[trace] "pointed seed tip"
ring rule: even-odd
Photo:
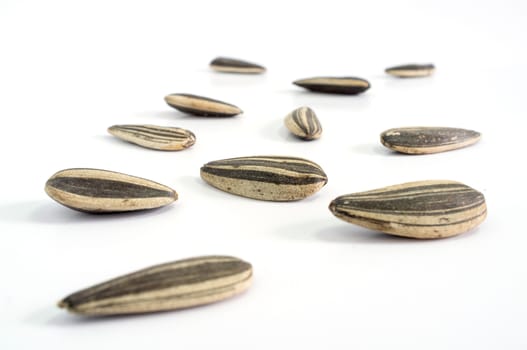
[[[57,304],[57,306],[60,308],[66,309],[69,309],[70,307],[69,303],[65,300],[67,299],[64,299],[60,301]]]

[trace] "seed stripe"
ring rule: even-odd
[[[181,150],[192,146],[195,142],[195,136],[191,131],[175,127],[166,127],[151,125],[115,125],[108,128],[109,133],[121,139],[147,148],[160,150],[175,151]]]
[[[271,183],[279,185],[281,184],[288,185],[300,185],[313,184],[328,181],[322,177],[298,177],[288,176],[281,174],[278,171],[274,172],[268,169],[256,170],[233,170],[209,168],[207,169],[202,169],[203,172],[226,178],[239,179],[264,183]]]
[[[59,177],[51,179],[47,182],[47,186],[53,187],[59,190],[83,196],[102,198],[130,198],[128,197],[139,198],[166,197],[173,197],[172,191],[165,191],[140,185],[117,181],[91,178]]]
[[[177,200],[177,194],[173,189],[155,182],[141,178],[111,171],[95,169],[84,169],[80,168],[62,170],[53,175],[46,183],[45,190],[50,197],[61,204],[73,209],[88,212],[118,212],[158,208],[171,203]]]
[[[396,224],[406,227],[440,227],[455,226],[461,224],[470,222],[486,216],[487,212],[485,208],[485,210],[481,211],[478,215],[457,221],[447,223],[431,224],[418,224],[398,223]],[[382,225],[391,224],[394,222],[387,220],[381,220],[379,219],[365,218],[361,216],[349,215],[347,216],[351,219],[357,219],[363,221],[369,222],[373,224]]]
[[[370,88],[370,83],[365,79],[353,77],[315,77],[311,78],[303,79],[292,82],[296,85],[307,89],[313,91],[328,93],[345,94],[356,94],[364,92]]]
[[[343,214],[350,213],[356,210],[359,210],[363,213],[386,213],[391,215],[394,214],[406,214],[414,216],[435,216],[433,215],[442,216],[448,214],[458,213],[463,212],[469,209],[473,209],[478,207],[485,202],[482,198],[478,202],[469,205],[448,209],[428,209],[427,207],[426,211],[422,211],[409,209],[398,210],[382,209],[363,209],[369,206],[373,207],[379,203],[377,202],[362,202],[358,203],[354,206],[343,204],[339,205],[339,212]],[[384,206],[395,205],[393,206],[400,204],[400,202],[394,203],[395,202],[384,201]],[[408,199],[409,202],[414,205],[417,204],[412,199]],[[442,203],[436,202],[434,206],[441,207]]]
[[[418,238],[435,238],[453,236],[474,228],[482,222],[486,216],[486,204],[483,194],[463,184],[450,181],[436,181],[415,182],[392,186],[376,190],[341,196],[333,200],[330,205],[330,209],[334,215],[346,221],[372,229],[395,235]]]
[[[458,183],[440,183],[432,185],[428,185],[420,186],[419,183],[415,183],[415,186],[408,185],[408,187],[395,189],[389,189],[393,187],[388,187],[383,190],[379,190],[363,192],[353,194],[353,198],[369,197],[372,198],[380,197],[382,199],[392,196],[398,196],[405,197],[408,195],[413,195],[434,192],[459,191],[459,190],[472,191],[471,187]]]
[[[384,69],[386,73],[399,77],[423,77],[431,75],[435,70],[435,66],[432,64],[407,64],[405,65],[401,65],[388,68]]]
[[[260,157],[240,157],[210,162],[201,167],[201,177],[211,185],[224,191],[246,197],[263,200],[280,201],[289,201],[302,199],[315,193],[327,183],[327,176],[318,164],[304,159],[291,157],[258,156]]]
[[[170,139],[180,139],[182,140],[188,138],[188,134],[183,129],[175,128],[156,128],[144,126],[120,126],[120,129],[123,130],[140,133],[146,136],[160,137]]]
[[[381,134],[381,143],[388,148],[404,153],[414,154],[433,153],[452,150],[468,146],[477,142],[481,137],[480,133],[472,130],[444,127],[407,127],[403,128],[388,129]]]
[[[237,258],[227,257],[210,256],[183,260],[155,266],[113,279],[70,295],[62,300],[58,305],[76,313],[105,315],[157,311],[189,307],[221,300],[239,293],[248,288],[252,275],[252,268],[250,264]]]
[[[149,304],[151,308],[154,305],[161,305],[173,302],[180,304],[185,302],[186,306],[180,306],[177,308],[183,308],[204,304],[199,300],[208,297],[213,297],[227,293],[237,294],[236,289],[240,287],[241,284],[250,282],[252,275],[248,275],[245,279],[221,286],[200,291],[184,293],[173,295],[153,297],[135,298],[132,300],[119,299],[115,300],[108,300],[108,302],[104,304],[100,303],[96,310],[118,309],[123,310],[137,309],[139,305],[144,305],[143,308]],[[160,310],[147,310],[150,311],[163,311],[164,309]],[[124,313],[122,310],[120,313]]]
[[[254,63],[242,60],[232,58],[222,57],[218,57],[210,62],[210,67],[216,71],[236,73],[253,73],[253,74],[265,72],[265,67]]]
[[[287,172],[301,174],[317,175],[322,177],[326,176],[322,169],[317,165],[313,163],[306,163],[294,161],[289,162],[287,161],[279,161],[252,159],[242,160],[244,159],[237,159],[233,160],[226,160],[225,162],[219,161],[211,162],[207,164],[207,169],[222,169],[229,170],[229,169],[242,171],[245,170],[257,170],[272,172],[278,172],[282,173]]]
[[[233,116],[242,113],[242,110],[231,104],[221,101],[201,96],[189,94],[170,94],[165,97],[166,103],[172,107],[184,112],[201,116],[217,116],[222,117]]]
[[[421,190],[417,192],[415,186],[412,190],[412,194],[408,196],[408,192],[399,192],[397,197],[393,198],[386,198],[386,192],[376,193],[367,198],[359,198],[352,194],[339,197],[339,207],[345,209],[359,208],[365,212],[372,210],[376,210],[379,212],[397,210],[401,212],[412,212],[424,214],[431,210],[438,210],[442,209],[446,211],[450,209],[455,209],[459,207],[459,203],[478,203],[483,202],[483,195],[480,193],[471,189],[467,186],[463,186],[458,190],[452,191],[451,187],[448,191],[434,191],[439,186],[433,185],[431,186],[422,186]]]
[[[168,143],[173,142],[181,142],[189,140],[189,135],[181,132],[177,133],[168,133],[152,132],[150,131],[131,128],[122,128],[121,131],[127,132],[132,136],[139,137],[146,140],[151,140],[151,141]]]
[[[315,114],[313,110],[308,107],[301,107],[293,111],[286,116],[284,121],[287,128],[295,135],[303,139],[307,140],[311,140],[319,138],[322,132],[322,128],[318,119]]]

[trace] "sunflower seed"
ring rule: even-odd
[[[303,107],[296,109],[287,115],[285,119],[285,124],[288,129],[295,135],[303,139],[308,140],[312,140],[320,138],[322,132],[322,128],[320,123],[314,111],[308,107]]]
[[[435,70],[435,66],[432,64],[406,64],[408,65],[403,65],[392,67],[385,69],[385,72],[388,74],[399,77],[423,77],[430,76]]]
[[[294,84],[312,91],[319,92],[341,94],[348,94],[352,95],[362,93],[370,88],[370,83],[366,80],[354,77],[315,77],[294,81],[293,84]]]
[[[234,116],[239,114],[243,111],[236,106],[224,102],[200,96],[189,94],[171,94],[164,97],[167,104],[174,108],[186,113],[201,116],[225,117]]]
[[[381,142],[385,147],[402,153],[413,154],[426,154],[435,153],[453,150],[471,145],[479,141],[481,137],[480,133],[475,131],[457,128],[439,127],[407,127],[401,128],[389,129],[380,134]]]
[[[167,127],[151,125],[114,125],[107,129],[109,133],[121,139],[150,149],[174,151],[185,149],[191,146],[195,143],[195,135],[190,131],[185,129],[173,127]]]
[[[57,172],[46,182],[45,191],[52,199],[65,206],[80,211],[98,213],[131,211],[156,208],[167,205],[177,200],[177,193],[171,188],[152,181],[137,177],[111,171],[95,169],[68,169]]]
[[[221,72],[233,73],[254,74],[258,74],[263,73],[267,70],[263,66],[250,62],[242,60],[232,58],[222,57],[216,57],[210,64],[211,69]]]
[[[404,183],[384,188],[341,196],[332,201],[329,208],[334,215],[343,220],[360,226],[394,235],[408,237],[424,239],[439,238],[454,236],[472,229],[479,225],[485,219],[487,211],[483,194],[470,187],[458,182],[441,180]]]
[[[182,260],[154,266],[119,277],[110,280],[72,294],[60,301],[58,306],[74,313],[86,315],[116,315],[165,311],[192,307],[216,302],[236,295],[244,291],[250,286],[252,279],[252,265],[235,257],[221,256],[205,256]]]
[[[292,157],[266,156],[255,156],[226,159],[210,162],[201,167],[201,177],[209,184],[219,189],[233,194],[256,199],[274,201],[291,201],[303,199],[313,194],[322,188],[327,182],[327,176],[318,164],[305,159]]]

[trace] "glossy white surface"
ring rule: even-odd
[[[212,349],[312,348],[317,349],[526,349],[527,269],[525,217],[525,84],[527,80],[526,3],[519,1],[436,1],[308,2],[304,1],[252,3],[244,1],[87,1],[1,1],[0,7],[0,114],[3,124],[0,211],[0,349]],[[69,293],[107,279],[154,264],[204,254],[230,254],[254,264],[254,286],[244,295],[214,305],[177,312],[119,318],[83,319],[58,309],[54,303]],[[485,193],[489,210],[488,219],[475,231],[446,240],[418,241],[387,236],[348,224],[334,217],[326,207],[338,195],[424,179],[449,179],[463,182]],[[269,154],[301,156],[321,164],[330,180],[319,193],[301,202],[271,203],[237,197],[212,188],[199,178],[199,168],[208,161],[230,157]],[[165,209],[133,214],[96,216],[75,212],[52,201],[43,191],[45,181],[56,171],[72,167],[92,167],[118,171],[154,180],[177,189],[179,201]],[[381,146],[378,134],[389,128],[414,125],[464,127],[482,132],[480,143],[462,150],[426,156],[406,156],[393,153]],[[182,127],[196,133],[197,143],[188,150],[173,153],[149,150],[115,139],[105,131],[110,125],[140,123]],[[199,94],[235,104],[246,113],[234,118],[214,119],[190,117],[166,106],[163,96],[175,92]],[[350,75],[368,79],[373,88],[358,97],[308,93],[290,83],[294,80],[319,75]],[[288,112],[305,104],[314,109],[325,131],[319,141],[305,142],[290,136],[282,121]],[[244,76],[214,73],[207,63],[218,55],[247,59],[267,66],[267,74]],[[436,64],[437,70],[432,78],[402,80],[384,74],[385,67],[412,62]]]

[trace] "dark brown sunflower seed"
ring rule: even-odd
[[[235,257],[221,256],[203,256],[154,266],[125,275],[77,292],[63,299],[58,305],[74,313],[85,315],[116,315],[165,311],[192,307],[211,303],[226,299],[245,291],[250,285],[252,281],[252,265]]]
[[[345,221],[371,229],[381,231],[393,235],[423,239],[440,238],[454,236],[472,229],[479,225],[485,219],[487,212],[485,200],[483,194],[470,187],[458,182],[452,181],[439,180],[435,181],[423,181],[407,183],[369,191],[340,196],[332,201],[329,208],[334,215]]]
[[[285,124],[288,129],[295,135],[303,139],[308,140],[312,140],[320,138],[322,132],[322,128],[320,123],[314,111],[308,107],[303,107],[296,109],[290,113],[285,117]]]
[[[348,94],[352,95],[362,93],[370,88],[370,83],[366,80],[354,77],[312,77],[314,78],[301,79],[292,83],[296,85],[312,91],[318,92],[340,94]]]
[[[291,157],[267,156],[255,156],[226,159],[210,162],[201,167],[201,177],[209,184],[219,189],[233,194],[256,199],[272,201],[291,201],[303,199],[313,194],[322,188],[327,182],[327,176],[319,165],[306,159]]]
[[[394,76],[406,78],[417,77],[423,77],[430,76],[435,70],[435,66],[432,64],[409,64],[405,65],[396,66],[385,69],[386,73]]]
[[[177,200],[177,193],[171,188],[149,180],[116,172],[96,169],[84,169],[68,169],[57,172],[46,182],[45,191],[50,197],[59,203],[72,209],[87,212],[99,213],[112,212],[122,212],[158,208],[169,204]]]
[[[167,127],[151,125],[114,125],[107,129],[109,133],[121,139],[150,149],[176,151],[185,149],[193,145],[196,139],[194,134],[190,131],[185,129],[174,127]]]
[[[475,131],[457,128],[439,127],[407,127],[401,128],[390,129],[381,133],[381,143],[388,148],[402,153],[413,154],[426,154],[435,153],[453,150],[471,145],[479,141],[481,137],[480,133]]]
[[[263,73],[267,70],[263,66],[250,62],[242,60],[232,58],[222,57],[218,57],[211,61],[210,66],[213,70],[221,72],[231,73],[254,74],[258,74]]]
[[[241,109],[231,104],[205,97],[189,94],[171,94],[164,97],[168,105],[183,112],[195,115],[201,116],[224,117],[234,116],[243,113]]]

